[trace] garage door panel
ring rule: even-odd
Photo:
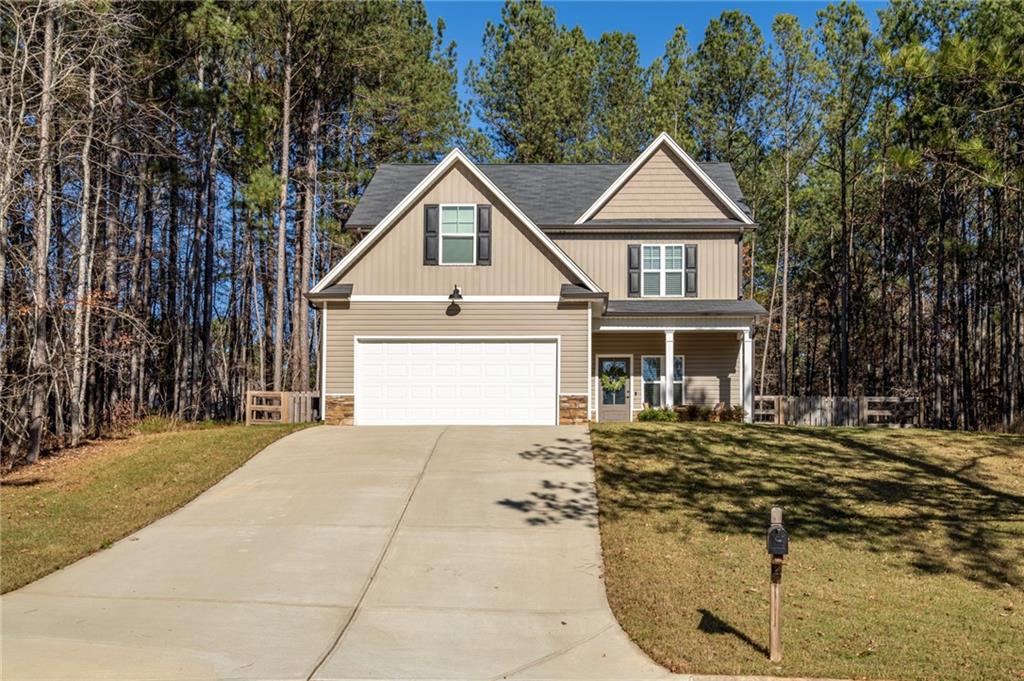
[[[406,341],[396,340],[356,342],[356,422],[363,425],[404,424],[550,424],[557,422],[557,344],[554,340]]]

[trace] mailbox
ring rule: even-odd
[[[782,525],[771,525],[767,534],[767,549],[768,553],[774,556],[783,556],[788,554],[789,539],[788,534]]]

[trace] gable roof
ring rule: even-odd
[[[421,197],[455,164],[459,164],[478,180],[531,232],[552,255],[577,277],[580,283],[596,293],[602,289],[563,251],[486,175],[456,147],[439,164],[424,167],[427,171],[414,186],[398,199],[365,237],[311,289],[310,294],[320,293],[332,284],[367,250]]]
[[[475,166],[506,194],[535,224],[541,227],[576,224],[580,216],[615,182],[628,170],[631,164],[479,164]],[[389,213],[436,166],[432,164],[383,164],[378,167],[346,225],[354,227],[373,227]],[[752,224],[746,202],[729,163],[700,163],[700,169],[747,215],[747,221],[736,220],[735,224],[740,226]]]
[[[754,224],[745,205],[741,207],[727,192],[666,133],[662,132],[602,193],[576,220],[576,224],[581,224],[591,219],[650,158],[658,149],[664,147],[687,167],[701,184],[715,196],[736,219],[747,225]],[[731,182],[735,183],[734,175]]]

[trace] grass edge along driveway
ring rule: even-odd
[[[917,430],[803,428],[725,424],[633,424],[592,425],[606,586],[612,608],[627,633],[656,661],[677,672],[886,679],[1022,679],[1024,670],[1024,437],[1008,435]],[[766,660],[769,566],[764,537],[772,504],[785,508],[791,543],[783,580],[783,662],[777,666]]]
[[[206,424],[201,426],[95,442],[9,473],[0,482],[0,592],[9,592],[105,547],[186,504],[273,442],[309,424],[255,426]]]

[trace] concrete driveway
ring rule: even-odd
[[[184,508],[99,553],[2,598],[2,678],[7,679],[119,679],[171,681],[181,679],[633,679],[665,676],[626,638],[609,610],[604,594],[589,439],[584,427],[490,428],[475,427],[347,428],[317,427],[280,440]]]

